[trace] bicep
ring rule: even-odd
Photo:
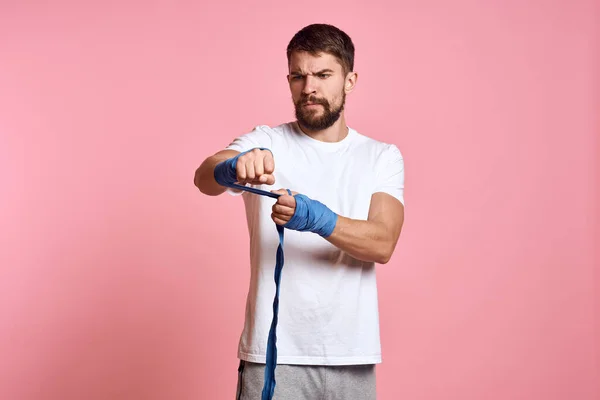
[[[398,199],[391,195],[383,192],[377,192],[372,195],[371,200],[368,217],[368,221],[375,222],[385,227],[386,232],[390,234],[394,245],[397,241],[400,235],[404,220],[404,206]]]

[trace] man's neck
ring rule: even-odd
[[[298,125],[303,132],[307,135],[316,140],[327,142],[338,142],[344,139],[348,134],[348,130],[343,113],[338,120],[330,127],[324,130],[313,131],[308,129],[298,122]]]

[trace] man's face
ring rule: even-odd
[[[326,129],[333,125],[339,118],[344,108],[346,94],[344,87],[346,80],[342,67],[334,56],[326,53],[321,53],[316,57],[307,52],[293,52],[290,58],[290,71],[288,78],[297,120],[306,128],[313,131],[317,131]]]

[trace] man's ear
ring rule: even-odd
[[[354,90],[358,78],[358,74],[355,72],[351,72],[347,74],[344,90],[345,89],[345,93],[349,93]]]

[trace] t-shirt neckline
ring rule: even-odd
[[[298,134],[300,138],[304,141],[320,148],[324,150],[335,150],[340,148],[346,145],[352,141],[356,133],[352,128],[346,126],[348,130],[348,134],[341,140],[336,142],[326,142],[319,140],[315,139],[303,132],[296,120],[292,124],[293,130]]]

